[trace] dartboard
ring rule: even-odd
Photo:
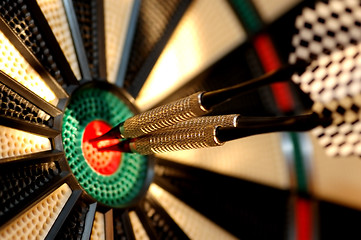
[[[313,196],[333,196],[325,190],[317,195],[309,180],[307,136],[296,133],[274,133],[242,139],[215,149],[191,150],[147,156],[116,151],[101,151],[89,140],[106,132],[119,123],[136,114],[202,90],[212,90],[233,85],[277,69],[286,62],[292,49],[292,35],[296,33],[294,25],[295,19],[311,3],[294,0],[278,0],[271,4],[263,0],[69,0],[18,0],[0,2],[0,239],[240,239],[288,239],[296,236],[311,236]],[[229,102],[215,108],[212,114],[239,113],[252,116],[273,116],[299,113],[310,108],[313,101],[291,81],[269,85],[248,91]],[[359,218],[359,212],[319,201],[316,215],[327,220],[331,213],[351,219]],[[319,228],[330,230],[337,222],[325,220]],[[110,139],[103,144],[117,143]]]

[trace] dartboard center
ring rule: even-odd
[[[110,130],[111,126],[106,122],[102,120],[94,120],[89,123],[85,128],[83,135],[82,142],[82,151],[85,159],[94,171],[100,174],[109,175],[113,174],[118,168],[120,164],[121,160],[121,152],[117,151],[105,151],[99,150],[103,147],[114,145],[118,143],[117,139],[110,140],[106,140],[95,142],[88,142],[92,139],[102,135]]]

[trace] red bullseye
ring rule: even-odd
[[[110,175],[114,173],[118,168],[120,164],[121,158],[121,152],[115,151],[98,151],[98,148],[104,147],[108,146],[113,145],[119,142],[118,140],[107,140],[96,142],[89,143],[89,140],[99,136],[107,132],[112,128],[105,121],[99,120],[94,120],[87,125],[84,132],[82,142],[82,149],[84,157],[88,163],[92,168],[95,172],[105,175]]]

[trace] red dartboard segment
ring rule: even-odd
[[[98,151],[98,148],[116,144],[119,140],[107,140],[98,142],[94,142],[90,143],[89,140],[108,132],[112,127],[104,121],[100,120],[94,120],[89,123],[85,128],[82,140],[82,149],[84,157],[93,170],[100,174],[106,175],[110,175],[114,173],[118,168],[120,164],[121,160],[121,152],[115,151]]]
[[[276,51],[273,46],[271,39],[268,34],[260,34],[255,38],[253,43],[262,65],[266,73],[276,70],[281,67],[280,59],[279,61]],[[289,85],[284,82],[279,82],[271,84],[271,88],[275,98],[277,105],[282,112],[287,112],[292,111],[294,107],[294,103]]]

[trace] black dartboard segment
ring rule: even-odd
[[[32,0],[33,1],[2,1],[0,7],[0,15],[2,20],[7,26],[17,37],[22,43],[38,60],[59,84],[63,86],[76,83],[75,77],[49,26],[36,1]]]
[[[165,45],[178,22],[188,6],[191,0],[173,0],[164,2],[159,0],[145,0],[141,2],[140,11],[135,34],[130,55],[127,72],[125,76],[124,86],[134,98],[136,97]]]
[[[290,219],[286,218],[291,210],[288,208],[289,192],[271,188],[253,183],[215,173],[201,169],[167,161],[168,160],[157,159],[155,170],[155,177],[154,182],[212,220],[239,238],[256,239],[272,236],[271,238],[284,239]],[[231,198],[225,197],[229,191],[233,193]],[[268,196],[265,203],[262,196]],[[242,229],[238,228],[241,225],[246,227]],[[255,220],[258,224],[252,224]]]
[[[319,239],[342,238],[356,238],[361,237],[360,232],[357,231],[357,224],[361,218],[361,212],[350,208],[322,201],[317,204],[316,210],[320,217],[320,224],[318,233]]]
[[[152,236],[156,239],[189,239],[188,237],[178,226],[168,214],[150,194],[148,194],[145,199],[140,202],[139,206],[136,210],[138,216],[143,223],[143,225],[148,234],[148,235]]]
[[[85,229],[84,229],[86,225],[85,223],[87,214],[89,211],[89,205],[82,201],[78,201],[72,210],[63,226],[56,237],[56,239],[81,239],[82,236]]]
[[[0,99],[1,97],[0,104],[1,104],[0,109],[0,114],[8,117],[15,118],[29,122],[33,123],[37,123],[51,127],[53,124],[53,118],[49,115],[43,111],[15,92],[0,82]]]
[[[21,213],[27,205],[29,206],[38,200],[42,195],[47,193],[54,185],[58,185],[67,174],[61,170],[57,162],[48,162],[50,163],[28,164],[19,169],[15,168],[12,170],[7,169],[1,170],[1,175],[0,179],[1,183],[1,208],[0,212],[1,218],[1,224],[5,223],[17,214]]]
[[[118,239],[131,240],[135,239],[133,229],[131,224],[128,213],[129,214],[127,210],[123,211],[114,211],[113,215],[114,219],[113,218],[114,227],[113,225],[114,233],[114,239]]]
[[[93,79],[105,79],[106,77],[105,69],[106,63],[105,64],[104,29],[103,2],[98,0],[93,0],[89,1],[85,0],[74,0],[73,3],[75,12],[80,30],[81,35],[87,58],[91,75]]]

